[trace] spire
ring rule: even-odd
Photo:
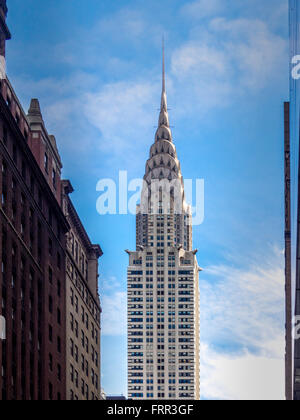
[[[30,105],[28,112],[28,117],[30,122],[39,123],[43,123],[43,118],[41,112],[40,104],[38,99],[32,99]]]
[[[162,43],[162,92],[166,92],[165,77],[165,47],[164,38],[163,36]]]
[[[161,111],[163,111],[167,112],[167,102],[166,91],[165,72],[165,48],[164,39],[163,37],[162,44],[162,87],[161,106]]]
[[[29,107],[28,115],[41,115],[41,111],[40,107],[39,100],[34,98],[35,99],[31,99],[30,108]]]
[[[165,78],[165,50],[164,39],[163,37],[162,46],[162,84],[161,105],[158,125],[158,129],[156,133],[156,141],[165,140],[172,141],[172,136],[169,123],[169,119],[167,107],[166,83]]]

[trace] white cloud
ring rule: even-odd
[[[233,356],[216,352],[206,345],[202,345],[201,384],[201,391],[202,399],[243,400],[283,400],[285,379],[284,372],[284,362],[283,358],[269,357],[252,354],[245,350],[240,354]],[[282,335],[278,343],[284,353],[284,340]]]
[[[200,274],[201,308],[201,376],[202,398],[213,399],[284,399],[284,382],[283,374],[284,364],[284,282],[283,255],[281,251],[274,249],[263,256],[257,258],[246,268],[240,268],[233,265],[225,265],[209,267]]]
[[[101,302],[103,311],[102,318],[102,336],[122,336],[127,334],[127,296],[126,292],[115,291],[113,294],[107,295],[103,295],[101,298]]]
[[[109,17],[106,16],[105,19],[100,20],[95,27],[94,31],[99,34],[99,33],[104,34],[111,37],[136,39],[144,35],[145,31],[149,29],[149,24],[143,17],[140,11],[132,9],[128,9],[124,8]]]
[[[104,85],[98,92],[86,94],[84,112],[89,122],[99,129],[102,135],[101,142],[99,139],[99,147],[108,152],[117,155],[136,153],[136,146],[140,146],[144,147],[147,143],[150,144],[151,132],[154,137],[153,120],[154,113],[152,107],[155,102],[154,93],[157,91],[151,82],[144,81],[140,82],[120,82]]]
[[[241,99],[242,95],[259,93],[263,89],[276,85],[284,86],[288,69],[286,68],[287,58],[287,41],[272,31],[271,27],[265,22],[255,19],[236,19],[214,18],[205,26],[194,26],[191,32],[191,39],[176,49],[172,55],[172,75],[175,80],[176,89],[175,96],[180,97],[189,95],[189,102],[194,102],[194,109],[199,109],[204,112],[217,106],[222,107]]]
[[[280,335],[284,322],[284,281],[283,256],[278,250],[273,252],[261,261],[254,260],[246,269],[228,265],[209,267],[200,275],[201,295],[202,333],[205,342],[213,342],[230,341],[234,343],[240,343],[241,347],[254,348],[260,351],[265,348],[265,343]]]
[[[100,283],[100,287],[101,295],[103,294],[107,294],[112,291],[114,291],[120,289],[121,286],[120,283],[116,277],[112,276],[110,277],[101,279]]]
[[[287,49],[287,44],[286,40],[274,33],[266,23],[259,20],[243,19],[229,20],[222,18],[218,18],[211,21],[211,27],[215,33],[218,33],[221,37],[226,39],[224,45],[225,51],[231,61],[237,68],[240,75],[240,83],[242,87],[259,88],[263,87],[268,83],[274,83],[274,78],[280,77],[279,69],[284,68]]]
[[[190,18],[195,19],[201,19],[215,14],[221,11],[222,11],[224,1],[218,0],[197,0],[197,1],[190,3],[186,4],[182,9],[182,13]]]

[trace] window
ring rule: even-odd
[[[81,308],[82,316],[82,321],[84,324],[85,318],[85,313],[83,305]]]
[[[52,354],[49,353],[49,368],[52,373],[53,370],[53,358]]]
[[[74,317],[72,313],[70,315],[70,321],[71,331],[74,331]]]
[[[61,340],[59,336],[57,339],[57,350],[60,354],[61,352]]]
[[[79,350],[77,346],[75,344],[74,358],[77,363],[78,363],[79,354]]]
[[[75,257],[77,264],[78,262],[78,243],[76,240],[75,245]]]
[[[85,366],[85,372],[87,377],[89,377],[89,364],[87,360],[86,359]]]
[[[62,369],[61,371],[61,367],[58,363],[57,368],[58,380],[61,381],[61,375]]]
[[[71,356],[74,356],[74,342],[71,338],[70,343],[70,350]]]
[[[52,183],[54,188],[56,189],[56,172],[53,168],[52,175]]]
[[[74,381],[74,369],[73,365],[70,365],[70,377],[72,384]]]
[[[51,325],[49,325],[49,341],[52,342],[53,338],[53,330]]]
[[[79,332],[78,327],[78,323],[79,322],[75,321],[75,335],[78,339],[78,334]]]
[[[53,301],[52,296],[49,296],[49,311],[52,315],[53,311]]]
[[[71,305],[74,306],[74,290],[72,288],[70,289],[71,297],[70,295]]]
[[[75,385],[77,389],[79,385],[78,379],[79,375],[78,377],[78,373],[79,372],[75,371]]]
[[[83,397],[85,394],[85,383],[83,379],[81,381],[81,390]]]
[[[57,322],[60,326],[61,324],[61,312],[59,308],[57,310]]]
[[[44,167],[47,174],[48,172],[49,159],[47,153],[45,153],[44,158]]]
[[[49,399],[52,400],[53,400],[53,386],[50,382],[49,384]]]
[[[78,312],[78,298],[79,297],[75,296],[75,310],[77,314]]]
[[[57,284],[57,294],[59,298],[61,295],[61,283],[58,279]]]

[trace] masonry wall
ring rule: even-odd
[[[0,283],[0,314],[6,318],[7,330],[7,339],[0,344],[0,400],[56,400],[65,399],[66,380],[65,376],[66,364],[65,356],[66,334],[65,292],[65,236],[68,226],[59,205],[34,158],[30,149],[31,133],[25,116],[13,92],[8,99],[7,93],[8,85],[4,80],[1,85],[0,104],[0,194],[1,198],[0,209],[0,256],[1,260]]]

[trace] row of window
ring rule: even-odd
[[[42,224],[33,208],[29,204],[25,196],[21,191],[16,180],[12,176],[10,188],[7,164],[3,161],[1,175],[2,180],[1,185],[1,205],[3,210],[11,221],[15,228],[19,232],[22,239],[27,245],[34,257],[37,257],[39,264],[41,264],[42,254],[44,246],[43,237],[43,231]],[[48,252],[51,258],[54,256],[54,247],[52,238],[49,237],[48,242]],[[58,251],[56,254],[56,264],[59,269],[61,269],[61,256]],[[59,237],[60,235],[60,230],[58,227]]]
[[[76,240],[73,232],[69,232],[68,237],[68,247],[78,266],[81,271],[81,273],[84,277],[87,282],[88,278],[88,261],[79,242]]]
[[[79,387],[79,374],[72,364],[70,364],[70,379],[71,381],[78,390]],[[89,397],[89,388],[88,384],[83,380],[85,379],[81,379],[81,386],[82,396],[84,396],[88,401]],[[92,384],[95,388],[97,391],[99,388],[99,377],[93,369],[91,369],[91,380]]]
[[[70,339],[70,351],[71,355],[78,364],[79,361],[79,351],[78,347],[72,339]],[[99,357],[98,353],[93,346],[91,346],[91,350],[92,360],[94,363],[97,368],[99,364]],[[82,368],[82,370],[83,372],[88,370],[89,369],[85,369],[88,367],[84,360],[85,360],[83,353],[81,356]]]
[[[84,308],[85,307],[81,306],[81,319],[83,324],[85,324],[86,329],[89,331],[91,327],[91,333],[92,337],[97,345],[98,345],[99,339],[99,335],[98,330],[95,326],[93,322],[89,320],[89,316],[87,312]],[[70,291],[71,295],[70,296],[70,301],[72,308],[73,306],[76,313],[77,314],[79,314],[79,300],[77,295],[75,294],[73,289],[71,287]],[[75,319],[73,314],[71,314],[71,325],[74,323]],[[78,325],[78,322],[75,323]]]
[[[23,180],[27,187],[30,191],[32,197],[47,221],[52,228],[56,236],[60,239],[60,226],[57,220],[53,214],[51,208],[47,204],[44,199],[42,190],[34,175],[30,173],[29,166],[24,158],[22,158],[20,150],[15,142],[11,141],[8,129],[3,124],[3,136],[2,140],[16,167]],[[16,196],[17,192],[15,188],[18,184],[16,180],[12,177],[10,182],[11,182],[11,188],[8,189],[13,191]],[[9,176],[7,169],[7,165],[4,160],[2,163],[2,177]],[[9,186],[10,188],[10,185],[7,185],[7,190]]]
[[[87,287],[81,279],[80,276],[76,270],[72,271],[71,269],[72,265],[69,259],[67,259],[67,264],[68,272],[82,299],[86,303],[96,322],[100,323],[100,310],[96,304],[90,292]],[[71,288],[71,304],[73,300],[73,306],[75,300],[76,309],[78,306],[78,297],[75,293],[73,288]],[[75,271],[75,276],[74,274]]]

